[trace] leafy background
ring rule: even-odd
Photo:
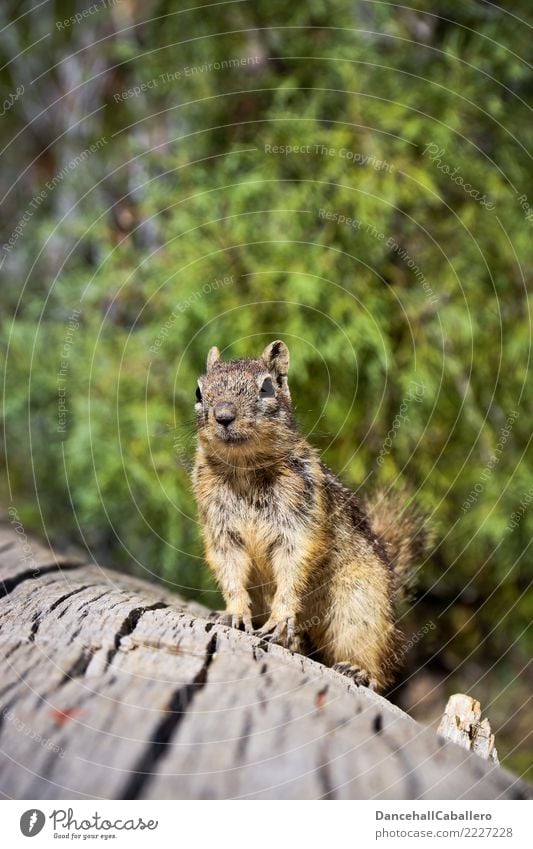
[[[409,650],[405,677],[390,697],[425,722],[436,722],[451,692],[468,692],[480,699],[492,723],[504,764],[521,775],[530,767],[531,542],[533,527],[530,451],[532,409],[530,376],[532,231],[522,196],[533,205],[531,96],[532,19],[529,1],[393,4],[356,0],[195,3],[113,0],[88,13],[84,2],[4,3],[0,11],[2,116],[1,349],[4,376],[1,503],[14,506],[27,529],[47,534],[54,543],[84,546],[95,559],[164,583],[213,607],[221,601],[204,565],[188,473],[194,450],[192,415],[195,384],[209,346],[217,343],[228,356],[256,355],[271,338],[283,337],[292,349],[291,385],[300,424],[327,461],[354,489],[409,484],[437,531],[435,549],[419,573],[416,598],[401,624],[408,636],[429,623],[436,625]],[[58,373],[65,366],[66,427],[58,433]],[[305,146],[306,152],[274,153],[274,146]],[[479,195],[470,195],[451,176],[461,176]],[[405,404],[415,383],[424,392]]]

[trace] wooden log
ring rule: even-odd
[[[211,612],[197,604],[188,604],[160,587],[53,551],[0,525],[0,790],[6,798],[31,799],[122,798],[463,799],[529,798],[529,788],[513,775],[423,728],[388,701],[314,661],[216,623]]]

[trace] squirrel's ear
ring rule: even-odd
[[[207,371],[209,371],[216,362],[220,360],[220,352],[218,347],[214,346],[209,350],[207,358]]]
[[[261,356],[275,380],[278,386],[288,392],[287,376],[289,367],[289,350],[282,340],[277,340],[267,345]]]

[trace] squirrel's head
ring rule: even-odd
[[[222,362],[218,348],[214,347],[208,352],[206,373],[198,379],[195,409],[198,434],[203,447],[211,456],[231,465],[241,459],[247,458],[247,464],[254,458],[265,463],[287,451],[289,438],[294,431],[294,425],[287,376],[289,364],[289,351],[284,342],[278,340],[269,344],[258,359],[245,359]]]

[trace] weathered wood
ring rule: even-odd
[[[480,702],[465,694],[454,694],[448,700],[444,714],[438,728],[437,733],[465,748],[474,752],[484,759],[499,763],[494,737],[488,718],[481,719],[481,707]]]
[[[59,557],[31,539],[32,561],[11,528],[0,528],[0,641],[2,653],[0,687],[0,792],[14,798],[299,798],[307,799],[392,798],[525,798],[529,788],[507,772],[434,735],[384,699],[313,661],[214,622],[208,609],[186,603],[161,588],[73,558]]]

